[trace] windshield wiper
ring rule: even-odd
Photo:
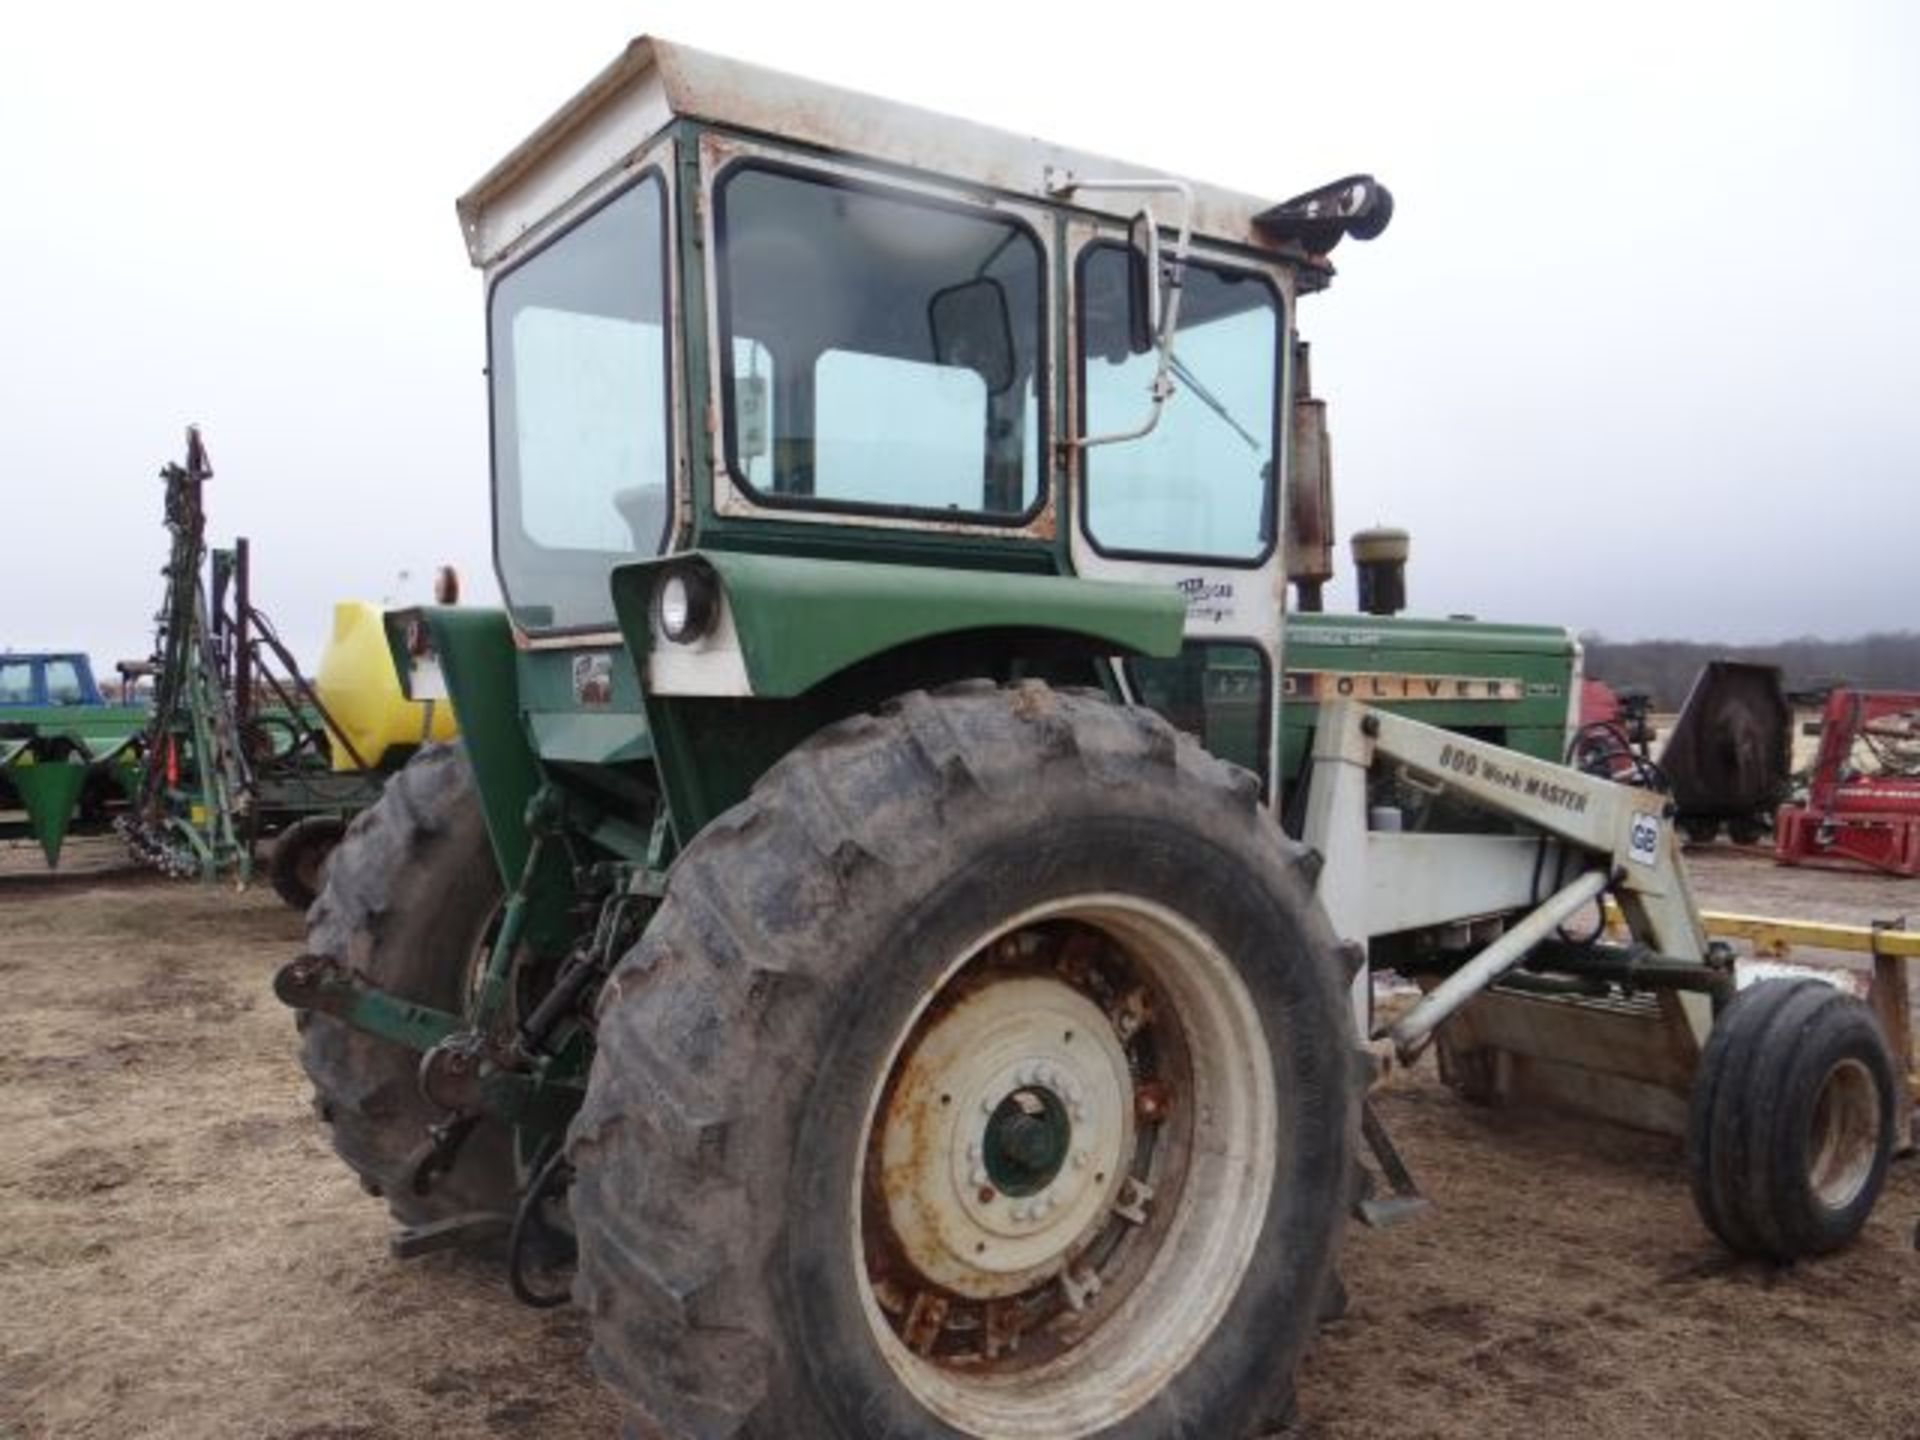
[[[1171,356],[1171,368],[1176,377],[1183,383],[1226,424],[1236,432],[1256,454],[1261,452],[1261,445],[1257,438],[1238,422],[1225,406],[1206,386],[1178,356]]]

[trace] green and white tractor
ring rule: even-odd
[[[436,608],[389,617],[409,695],[451,701],[461,740],[421,751],[335,850],[302,955],[278,975],[334,1146],[401,1221],[400,1254],[465,1242],[498,1248],[522,1299],[584,1307],[596,1365],[641,1432],[678,1437],[1236,1437],[1284,1415],[1296,1365],[1338,1289],[1333,1267],[1347,1214],[1384,1221],[1417,1200],[1364,1096],[1384,1064],[1512,1005],[1455,1056],[1484,1080],[1589,1078],[1604,1110],[1683,1124],[1691,1085],[1706,1215],[1739,1249],[1797,1255],[1841,1243],[1873,1204],[1891,1140],[1889,1062],[1865,1009],[1824,985],[1733,991],[1729,961],[1701,933],[1660,796],[1562,769],[1578,655],[1563,631],[1287,615],[1292,515],[1324,477],[1324,422],[1306,386],[1296,307],[1331,282],[1334,244],[1385,228],[1387,191],[1361,176],[1276,204],[641,39],[467,193],[457,208],[487,295],[495,553],[504,609]],[[1430,993],[1376,1036],[1368,958],[1417,977]],[[1574,933],[1610,891],[1633,933],[1618,943]]]

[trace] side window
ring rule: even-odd
[[[489,321],[496,557],[503,586],[517,622],[533,628],[575,628],[611,620],[608,570],[629,556],[657,554],[665,538],[671,495],[664,184],[650,172],[501,275],[491,291]]]
[[[27,662],[0,663],[0,704],[11,705],[28,705],[34,701],[33,665]]]
[[[54,705],[76,705],[84,702],[85,695],[76,665],[70,660],[48,660],[45,670],[48,703]]]
[[[1220,642],[1189,642],[1178,656],[1167,659],[1136,659],[1126,662],[1127,675],[1139,700],[1182,730],[1197,737],[1210,753],[1254,772],[1266,788],[1271,686],[1265,659],[1259,650],[1247,644]]]
[[[1085,451],[1087,534],[1103,551],[1253,562],[1264,556],[1273,540],[1280,423],[1278,366],[1283,330],[1279,296],[1262,276],[1188,262],[1175,340],[1174,393],[1154,430],[1144,438]],[[1119,245],[1097,244],[1085,251],[1078,268],[1082,307],[1083,434],[1100,435],[1131,429],[1144,417],[1157,356],[1132,353],[1128,341],[1127,252]]]

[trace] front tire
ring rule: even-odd
[[[670,1434],[818,1440],[918,1436],[1235,1437],[1280,1417],[1327,1288],[1346,1206],[1358,1109],[1341,967],[1290,844],[1261,807],[1253,778],[1208,756],[1151,714],[1042,688],[981,685],[905,697],[880,715],[835,724],[785,759],[682,854],[660,912],[605,990],[589,1098],[572,1131],[581,1297],[594,1321],[594,1362],[641,1424]]]
[[[462,1011],[503,890],[466,757],[457,746],[439,745],[423,748],[384,788],[378,802],[356,817],[326,865],[324,886],[308,915],[307,952],[333,960],[387,992],[438,1010]],[[454,1165],[423,1193],[415,1183],[414,1162],[442,1114],[419,1093],[419,1054],[314,1012],[301,1011],[302,1061],[313,1086],[315,1109],[328,1125],[334,1148],[372,1194],[385,1197],[395,1221],[410,1227],[473,1212],[511,1215],[517,1186],[510,1134],[500,1122],[483,1119],[462,1144]]]
[[[1714,1024],[1693,1086],[1687,1154],[1696,1206],[1708,1227],[1735,1253],[1785,1262],[1837,1250],[1858,1235],[1877,1201],[1893,1149],[1896,1093],[1892,1057],[1870,1008],[1818,979],[1769,979],[1746,988]]]

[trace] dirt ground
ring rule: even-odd
[[[401,1263],[387,1257],[385,1215],[333,1159],[308,1108],[289,1016],[270,995],[271,970],[299,946],[301,921],[264,890],[241,894],[99,870],[100,856],[75,854],[75,874],[48,881],[17,855],[0,855],[0,1097],[0,1437],[251,1436],[309,1440],[418,1435],[511,1436],[612,1433],[616,1413],[586,1371],[579,1317],[516,1307],[492,1269],[441,1257]],[[1425,1217],[1387,1232],[1352,1231],[1344,1265],[1352,1308],[1329,1328],[1301,1378],[1299,1436],[1866,1436],[1920,1436],[1920,1163],[1900,1163],[1864,1240],[1840,1256],[1786,1270],[1729,1260],[1694,1218],[1678,1144],[1554,1117],[1472,1109],[1453,1100],[1423,1067],[1385,1095],[1381,1111],[1434,1204]],[[1858,921],[1920,910],[1920,884],[1778,871],[1759,857],[1716,851],[1693,866],[1708,906]]]

